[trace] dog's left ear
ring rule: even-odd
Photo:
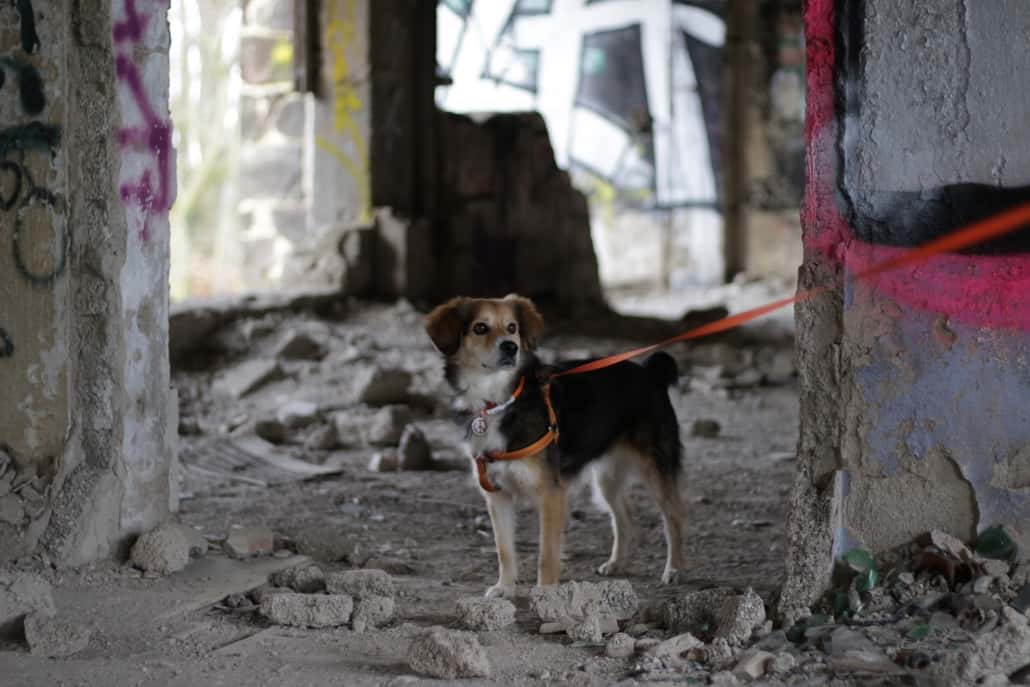
[[[505,300],[513,303],[515,308],[522,340],[527,349],[534,350],[544,329],[544,319],[530,299],[513,294],[509,294]]]
[[[437,349],[446,356],[454,355],[459,349],[465,325],[463,311],[467,298],[453,298],[446,303],[437,307],[426,316],[425,327],[427,332]]]

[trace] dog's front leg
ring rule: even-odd
[[[515,547],[515,528],[516,518],[515,505],[512,497],[504,492],[487,492],[485,495],[493,529],[498,559],[499,573],[498,583],[487,590],[485,595],[489,598],[501,597],[511,599],[515,598],[518,573],[518,565]]]
[[[539,554],[537,586],[555,585],[559,581],[561,562],[561,544],[566,515],[567,493],[564,486],[548,486],[541,491],[538,504],[539,518]]]

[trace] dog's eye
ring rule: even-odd
[[[517,325],[514,323],[509,323],[507,327],[507,331],[511,334],[515,334],[517,331]]]
[[[488,326],[484,323],[480,322],[473,325],[473,332],[478,335],[485,335],[489,330]]]

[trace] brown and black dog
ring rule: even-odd
[[[465,440],[470,457],[520,449],[534,443],[548,432],[549,416],[542,389],[549,381],[550,397],[557,419],[558,441],[521,460],[489,462],[486,467],[487,480],[496,491],[483,490],[494,531],[499,564],[499,580],[485,595],[513,597],[516,589],[515,498],[532,498],[540,515],[537,585],[557,584],[560,572],[560,552],[570,486],[587,473],[592,476],[595,498],[611,515],[613,543],[610,559],[597,569],[602,576],[621,573],[626,563],[631,536],[625,489],[638,476],[650,488],[663,514],[668,555],[661,582],[671,583],[682,568],[681,500],[678,486],[682,463],[679,425],[667,389],[678,377],[674,360],[664,352],[652,355],[642,364],[624,362],[596,371],[551,379],[550,375],[586,361],[570,361],[553,366],[543,366],[533,354],[543,329],[543,319],[531,301],[513,294],[501,299],[454,298],[427,315],[426,330],[445,360],[446,379],[472,414],[464,418]]]

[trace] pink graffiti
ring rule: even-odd
[[[873,266],[897,257],[907,249],[871,244],[858,240],[838,208],[836,194],[840,160],[837,145],[839,121],[835,105],[836,52],[835,47],[835,0],[809,0],[805,12],[807,52],[806,63],[807,110],[806,115],[806,199],[802,214],[805,249],[809,257],[820,256],[845,267],[849,274],[859,274]],[[881,273],[864,278],[877,292],[912,308],[946,315],[954,320],[971,326],[1030,330],[1030,308],[1026,307],[1025,294],[1030,292],[1030,259],[1026,256],[977,256],[946,254],[931,257],[915,266]]]
[[[146,152],[153,157],[157,175],[156,189],[151,169],[145,170],[137,182],[122,184],[120,193],[123,203],[137,205],[143,212],[143,221],[139,231],[140,239],[145,242],[149,240],[149,219],[153,213],[164,213],[170,209],[172,200],[172,183],[171,176],[172,132],[171,123],[159,116],[149,99],[137,64],[123,51],[116,56],[116,73],[121,84],[128,89],[143,121],[143,126],[122,128],[117,133],[117,140],[123,150],[133,149]],[[143,38],[147,18],[136,8],[136,0],[125,0],[125,20],[114,24],[113,35],[115,43],[130,52]]]

